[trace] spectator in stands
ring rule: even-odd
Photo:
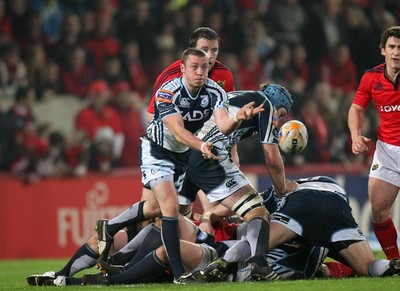
[[[263,83],[263,80],[266,80],[265,75],[263,71],[262,62],[258,56],[257,51],[255,46],[249,45],[242,51],[239,65],[239,69],[240,79],[237,85],[239,90],[254,90],[254,88],[258,88],[259,84]]]
[[[15,146],[15,140],[14,142],[15,134],[11,121],[8,117],[4,110],[3,106],[3,102],[5,98],[5,94],[4,90],[0,87],[0,171],[7,170],[9,166],[12,161],[12,153]]]
[[[126,81],[126,77],[121,67],[121,59],[117,56],[107,56],[105,60],[104,67],[102,73],[100,74],[101,78],[102,79],[108,84],[110,88],[112,87],[120,81]]]
[[[60,78],[63,92],[74,95],[81,98],[85,98],[87,95],[89,85],[93,79],[94,72],[92,68],[87,64],[86,59],[87,51],[82,47],[76,47],[68,52],[67,59],[67,64],[61,68]]]
[[[44,0],[40,0],[38,1],[32,1],[30,4],[32,9],[38,13],[40,17],[41,29],[44,37],[45,37],[49,44],[53,44],[58,39],[61,28],[62,22],[64,15],[62,8],[61,1],[59,0],[54,0],[50,1]]]
[[[76,129],[85,131],[91,144],[90,149],[90,168],[103,172],[109,172],[120,158],[124,141],[124,136],[122,132],[121,120],[117,112],[111,106],[107,105],[110,95],[110,91],[107,83],[102,80],[95,80],[89,85],[88,98],[89,104],[78,113],[75,122]]]
[[[282,84],[282,86],[289,88],[289,84],[295,77],[292,67],[291,60],[292,62],[292,53],[291,49],[289,45],[285,43],[280,43],[277,47],[275,54],[271,57],[269,61],[266,62],[264,68],[265,74],[268,78],[268,80],[273,80],[278,83]]]
[[[0,32],[4,34],[4,35],[8,40],[10,42],[14,40],[14,35],[12,27],[12,20],[10,16],[7,12],[6,1],[4,0],[0,0]]]
[[[271,21],[271,28],[273,32],[273,36],[278,42],[293,43],[297,43],[302,41],[302,36],[303,32],[307,19],[307,14],[305,10],[301,4],[299,0],[284,0],[275,2],[271,7],[271,11],[270,15]]]
[[[143,106],[144,105],[138,92],[131,90],[128,82],[120,81],[113,86],[113,103],[121,119],[122,131],[125,137],[124,144],[121,156],[119,160],[118,166],[125,167],[139,167],[139,149],[140,137],[143,135],[144,131]]]
[[[119,41],[114,37],[112,28],[113,28],[112,18],[110,14],[106,12],[102,12],[97,14],[97,20],[95,30],[93,34],[87,37],[84,43],[84,45],[89,52],[93,55],[94,60],[94,67],[97,72],[102,72],[104,64],[105,59],[110,56],[118,56],[120,52],[120,48]]]
[[[258,56],[263,63],[273,52],[277,44],[276,40],[268,34],[268,29],[264,23],[260,20],[255,20],[253,24],[253,41],[255,44],[257,51]]]
[[[36,92],[37,99],[41,100],[53,97],[55,92],[54,91],[58,89],[58,65],[48,60],[42,43],[33,43],[29,48],[27,53],[28,81],[30,86],[34,88]],[[52,76],[48,75],[50,74],[49,69],[52,69]],[[53,79],[55,76],[56,80]],[[53,88],[48,88],[51,86]]]
[[[317,65],[316,70],[316,79],[319,81],[325,81],[329,83],[332,88],[334,95],[341,96],[346,96],[350,94],[353,94],[356,89],[357,85],[357,70],[353,58],[351,57],[349,47],[344,43],[340,43],[331,51],[326,54],[320,61]]]
[[[70,13],[64,16],[61,30],[60,37],[54,45],[52,45],[49,51],[50,56],[61,66],[68,66],[68,56],[72,50],[77,47],[82,46],[82,29],[80,20],[77,14]]]
[[[149,82],[147,74],[140,58],[140,47],[137,41],[130,41],[123,45],[122,52],[122,67],[125,74],[128,78],[129,83],[133,90],[137,91],[143,99],[147,92],[149,86]]]
[[[18,87],[27,85],[27,67],[24,61],[22,60],[19,48],[17,43],[12,43],[2,49],[2,57],[0,57],[0,84],[4,89],[6,95],[13,96],[17,90]]]

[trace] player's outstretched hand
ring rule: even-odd
[[[368,143],[371,142],[371,139],[360,135],[360,136],[357,137],[353,139],[352,144],[352,150],[353,154],[357,154],[365,152],[368,152],[369,148],[368,147]]]
[[[252,118],[254,116],[265,110],[263,106],[265,106],[262,104],[257,107],[254,107],[255,103],[256,102],[252,101],[241,108],[240,109],[237,113],[236,118],[236,120],[240,121],[243,120],[248,120]]]
[[[201,150],[203,158],[217,160],[220,159],[212,153],[213,143],[211,142],[203,142],[201,146]]]

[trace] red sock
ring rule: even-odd
[[[372,222],[372,227],[377,238],[380,244],[382,249],[389,260],[396,257],[400,256],[398,247],[397,242],[397,232],[395,227],[391,218],[390,218],[384,222],[380,223],[376,223]]]
[[[341,263],[337,262],[325,262],[323,263],[327,266],[330,273],[330,276],[328,277],[336,278],[351,277],[349,276],[355,275],[354,274],[353,270],[349,267]]]

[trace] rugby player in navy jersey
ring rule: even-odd
[[[360,229],[352,214],[346,191],[332,178],[324,176],[317,176],[295,180],[299,187],[294,191],[285,195],[279,203],[278,210],[271,215],[271,227],[269,248],[273,251],[265,258],[272,261],[274,269],[282,278],[297,279],[299,275],[313,276],[327,254],[326,248],[329,256],[351,267],[356,275],[376,277],[381,276],[398,276],[400,272],[400,258],[394,258],[390,260],[382,259],[376,260],[366,239]],[[217,260],[201,271],[203,278],[212,281],[227,277],[225,273],[232,262],[239,262],[239,257],[245,257],[244,253],[249,253],[249,244],[242,243],[234,246],[235,250],[227,251],[222,259]],[[237,280],[242,281],[251,277],[251,264],[240,270],[237,275]],[[301,245],[306,248],[301,253],[301,248],[297,251],[281,249],[284,244],[294,244]],[[272,186],[267,193],[274,195],[274,190]],[[241,254],[238,256],[229,254]],[[312,249],[315,246],[319,248]]]
[[[236,91],[228,93],[229,100],[226,105],[230,114],[234,117],[240,108],[250,102],[254,102],[255,106],[262,106],[264,111],[250,119],[241,122],[238,128],[229,135],[222,133],[216,125],[214,120],[209,120],[198,135],[205,142],[213,142],[213,151],[219,159],[215,160],[204,159],[201,153],[193,152],[190,157],[182,190],[180,194],[180,205],[190,205],[195,201],[197,190],[202,190],[210,202],[218,202],[244,219],[248,224],[248,240],[251,248],[252,262],[251,270],[253,280],[273,280],[278,278],[264,259],[264,255],[267,251],[269,236],[269,213],[263,205],[261,197],[231,158],[230,151],[239,141],[258,133],[263,148],[265,164],[277,193],[282,196],[296,187],[295,183],[285,183],[285,175],[283,162],[278,147],[278,135],[277,122],[287,114],[292,105],[292,98],[289,92],[281,86],[276,84],[262,84],[259,91]],[[185,208],[181,213],[187,212]]]
[[[146,131],[146,135],[142,137],[140,151],[141,161],[142,181],[145,188],[150,188],[158,202],[162,216],[162,238],[175,279],[175,283],[180,283],[188,278],[181,277],[185,272],[180,256],[178,230],[177,231],[178,203],[177,190],[181,188],[183,180],[185,167],[192,149],[199,152],[207,159],[219,159],[211,151],[213,143],[203,141],[194,135],[202,128],[202,126],[212,115],[221,132],[228,135],[239,126],[242,120],[250,119],[264,110],[262,106],[254,107],[254,102],[250,102],[243,106],[232,118],[228,113],[224,105],[227,100],[226,92],[215,82],[207,78],[209,61],[205,52],[196,48],[188,48],[182,55],[181,71],[183,75],[167,82],[157,91],[155,103],[155,116]],[[111,237],[124,226],[146,220],[156,215],[154,206],[142,201],[135,204],[125,212],[108,222],[101,221],[97,225],[99,242],[107,241],[103,237]],[[99,249],[100,253],[104,252],[104,247]],[[105,247],[110,247],[109,240]]]

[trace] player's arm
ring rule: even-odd
[[[263,144],[263,148],[265,163],[270,177],[273,185],[274,185],[275,191],[281,198],[287,193],[295,190],[295,185],[292,183],[286,183],[285,179],[285,175],[283,162],[279,150],[278,146],[274,144]]]
[[[213,144],[210,142],[205,142],[197,137],[192,133],[186,129],[185,130],[183,119],[180,114],[172,114],[163,118],[162,120],[165,125],[173,134],[176,140],[181,143],[195,150],[202,152],[203,156],[212,159],[219,159],[211,151]]]
[[[366,109],[358,105],[353,103],[349,109],[348,118],[348,126],[351,134],[352,144],[352,153],[357,154],[368,151],[367,143],[370,142],[370,139],[362,136],[362,129],[364,121],[365,113]]]
[[[233,132],[237,128],[238,128],[242,120],[248,120],[263,111],[264,111],[263,104],[254,108],[255,102],[250,102],[239,109],[234,118],[230,117],[225,107],[220,107],[214,112],[214,116],[216,124],[220,132],[226,135],[228,135]]]

